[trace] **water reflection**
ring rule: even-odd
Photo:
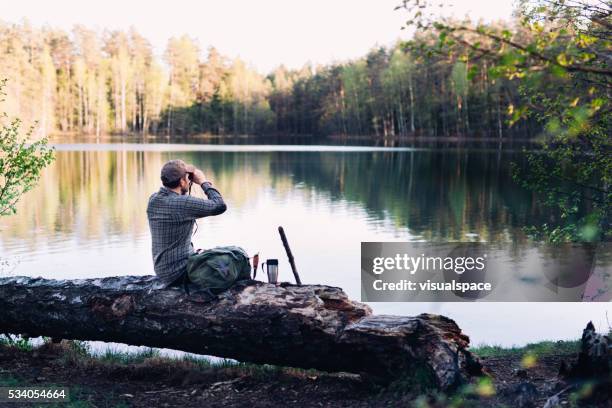
[[[324,211],[339,204],[353,211],[364,211],[368,215],[361,221],[395,234],[399,227],[409,229],[411,239],[468,241],[473,240],[498,242],[525,240],[520,228],[530,222],[537,222],[542,215],[532,195],[514,184],[510,175],[509,162],[520,158],[492,153],[463,151],[347,152],[171,152],[170,151],[58,151],[55,163],[44,173],[39,187],[25,197],[18,206],[18,216],[2,219],[2,240],[4,245],[34,248],[41,241],[76,238],[81,246],[93,240],[133,239],[148,233],[143,208],[149,195],[159,184],[159,168],[169,158],[178,157],[202,167],[210,175],[237,212],[252,210],[252,202],[269,191],[273,201],[285,200],[291,195],[299,195],[304,204]]]
[[[52,166],[45,170],[39,186],[19,202],[17,215],[0,219],[0,255],[11,262],[17,262],[13,274],[66,278],[152,273],[149,232],[145,212],[148,196],[159,187],[159,171],[163,163],[171,158],[179,158],[203,168],[226,198],[230,209],[223,216],[201,220],[193,243],[203,248],[227,244],[240,244],[251,253],[260,252],[263,258],[280,258],[280,279],[290,279],[290,270],[276,231],[278,224],[285,227],[305,282],[342,286],[353,298],[359,298],[359,250],[361,241],[415,240],[513,242],[517,258],[526,239],[520,228],[530,222],[537,223],[546,216],[535,197],[512,182],[510,161],[525,165],[519,154],[464,150],[428,151],[406,149],[402,151],[351,149],[272,149],[219,149],[211,151],[173,151],[172,145],[144,151],[137,148],[82,150],[78,146],[60,149]],[[469,324],[476,314],[467,304],[448,310],[441,304],[401,304],[393,305],[374,305],[377,312],[410,313],[441,310]],[[485,319],[471,329],[491,342],[491,320]],[[576,315],[576,324],[579,328],[585,319],[600,317]],[[553,311],[539,305],[540,316]],[[491,310],[507,310],[500,304],[487,307]],[[595,310],[604,315],[602,306]]]

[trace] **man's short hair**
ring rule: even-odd
[[[184,161],[180,160],[171,160],[164,164],[161,170],[161,180],[163,185],[168,188],[174,188],[178,187],[180,183],[180,179],[184,177],[188,172],[188,167]]]

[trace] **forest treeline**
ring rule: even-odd
[[[38,128],[43,134],[62,133],[86,134],[131,133],[167,135],[206,134],[221,135],[268,134],[306,135],[423,136],[508,136],[533,137],[541,127],[533,120],[527,120],[510,127],[507,120],[508,105],[519,105],[519,84],[491,74],[486,59],[470,61],[451,55],[423,55],[418,46],[432,44],[439,40],[426,32],[417,35],[409,48],[399,42],[396,46],[374,48],[364,57],[343,63],[290,70],[282,66],[264,76],[240,59],[229,60],[212,47],[204,51],[197,41],[187,36],[170,39],[161,58],[156,56],[149,41],[134,30],[97,32],[79,25],[69,32],[57,29],[33,27],[27,23],[16,24],[0,23],[0,78],[8,78],[4,110],[28,123],[38,122]]]

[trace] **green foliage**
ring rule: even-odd
[[[520,103],[507,102],[507,122],[510,127],[531,118],[542,124],[539,152],[526,152],[531,166],[526,172],[515,169],[515,180],[524,187],[535,192],[551,211],[550,223],[528,227],[527,231],[534,239],[553,242],[609,240],[611,236],[612,194],[609,187],[612,181],[612,158],[611,152],[612,117],[609,96],[612,85],[612,68],[608,65],[611,42],[609,29],[612,25],[612,8],[609,3],[578,0],[522,0],[517,11],[518,24],[511,28],[448,20],[425,12],[431,5],[425,0],[404,1],[403,6],[412,16],[409,23],[439,39],[436,43],[420,48],[422,55],[449,55],[460,61],[488,61],[488,73],[493,77],[520,84],[516,87],[520,96]]]
[[[345,63],[289,70],[281,66],[265,77],[239,59],[230,61],[211,47],[204,55],[196,40],[186,36],[170,39],[163,55],[164,64],[156,59],[150,43],[133,29],[128,32],[112,31],[102,37],[81,25],[68,32],[0,23],[0,73],[11,78],[16,85],[9,90],[10,95],[19,94],[8,111],[18,112],[26,125],[40,119],[40,133],[63,132],[82,135],[127,134],[154,134],[172,137],[196,134],[225,135],[266,134],[293,135],[410,136],[419,135],[452,137],[462,135],[488,135],[493,130],[496,135],[530,137],[524,132],[534,127],[534,122],[525,122],[517,131],[498,120],[506,101],[518,106],[516,86],[501,87],[499,80],[489,75],[489,67],[482,61],[468,60],[468,53],[435,55],[426,61],[419,58],[421,53],[406,50],[403,43],[388,47],[376,47],[362,57]],[[439,39],[420,32],[414,42],[416,48],[427,50],[432,41],[444,46],[458,45],[457,41],[443,31]]]
[[[529,354],[538,357],[555,354],[565,354],[578,353],[580,345],[580,340],[576,340],[574,341],[544,341],[536,343],[531,343],[521,347],[505,347],[494,345],[480,345],[469,350],[480,357],[495,357],[518,356]]]
[[[35,186],[41,172],[53,159],[53,149],[48,147],[48,140],[44,138],[37,141],[29,142],[33,129],[28,130],[25,137],[21,137],[21,122],[18,118],[7,124],[0,124],[0,216],[16,213],[16,204],[21,196]],[[0,96],[6,84],[6,79],[0,82]],[[7,115],[3,115],[5,120]]]
[[[25,351],[31,351],[33,348],[29,338],[19,338],[12,343],[13,346],[20,350]]]
[[[29,351],[33,350],[33,346],[30,339],[26,337],[19,336],[15,338],[7,335],[7,336],[0,337],[0,346],[4,345],[6,346],[13,347],[19,350],[24,351]]]
[[[130,352],[120,351],[112,348],[108,348],[100,355],[94,357],[99,360],[110,363],[123,364],[134,364],[141,363],[147,359],[160,357],[160,353],[157,349],[149,348],[142,351],[134,352]]]
[[[528,227],[527,231],[534,239],[552,242],[596,242],[611,238],[610,221],[612,207],[612,192],[608,189],[612,176],[612,155],[610,155],[610,144],[609,135],[600,128],[601,124],[595,124],[587,134],[579,134],[574,140],[568,140],[562,131],[543,142],[541,150],[537,152],[526,152],[530,164],[527,170],[514,169],[515,180],[524,187],[537,192],[542,202],[555,211],[549,223]]]

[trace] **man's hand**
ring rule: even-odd
[[[193,172],[193,182],[199,185],[200,185],[206,181],[207,181],[205,175],[202,170],[196,168]]]

